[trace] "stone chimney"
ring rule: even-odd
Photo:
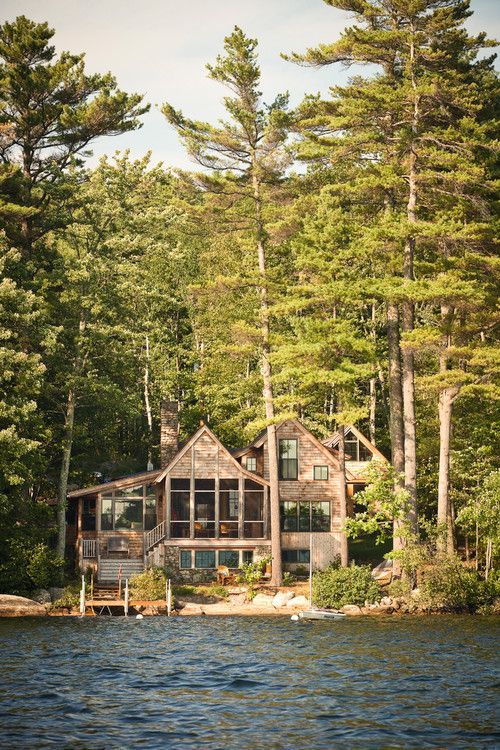
[[[162,401],[160,411],[160,465],[162,469],[168,465],[174,457],[178,451],[178,401]]]

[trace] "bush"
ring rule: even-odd
[[[479,609],[491,606],[500,595],[500,575],[492,571],[487,581],[481,578],[476,571],[465,568],[457,557],[441,558],[438,563],[429,567],[422,573],[419,588],[419,603],[429,609],[436,609],[453,612],[467,611],[474,612]]]
[[[353,564],[349,567],[343,568],[332,566],[321,572],[315,573],[313,577],[313,600],[315,604],[321,607],[337,609],[347,604],[363,605],[367,601],[372,602],[376,601],[380,594],[378,586],[372,577],[370,566],[358,566]]]
[[[129,583],[129,594],[131,599],[140,600],[164,600],[166,595],[166,575],[162,568],[151,568],[141,573],[131,576]]]
[[[70,585],[65,588],[63,594],[59,599],[54,602],[53,607],[56,608],[60,608],[62,607],[70,609],[78,607],[80,602],[80,585],[77,583],[75,583]]]
[[[44,543],[34,543],[25,539],[8,539],[5,546],[7,560],[0,567],[0,592],[21,595],[28,595],[36,589],[61,585],[63,578],[64,561],[60,558]]]

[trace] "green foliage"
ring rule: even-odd
[[[236,577],[238,583],[247,585],[251,588],[260,581],[264,572],[266,566],[271,561],[271,557],[266,557],[251,563],[244,563],[241,567]]]
[[[282,582],[284,586],[289,586],[293,584],[296,580],[296,576],[292,573],[289,571],[287,571],[283,573]]]
[[[62,596],[53,603],[53,609],[62,608],[66,608],[70,609],[78,607],[80,602],[80,587],[78,583],[74,583],[65,587]]]
[[[131,576],[129,580],[129,590],[130,598],[136,600],[165,600],[166,594],[166,583],[167,581],[165,573],[162,568],[150,568],[138,574]]]
[[[193,596],[207,598],[220,598],[225,599],[229,596],[227,589],[221,585],[198,586],[181,584],[172,587],[172,592],[175,597],[188,597]]]
[[[436,609],[455,612],[467,611],[473,612],[481,608],[491,606],[500,596],[500,576],[497,572],[491,574],[488,580],[484,580],[474,571],[465,568],[458,558],[450,556],[438,560],[432,565],[423,570],[419,587],[419,604],[429,609]]]
[[[321,607],[337,609],[347,604],[363,605],[365,601],[374,602],[381,594],[378,586],[371,576],[371,570],[369,566],[362,566],[352,565],[346,568],[336,567],[330,567],[323,571],[315,573],[313,577],[313,600],[315,604]]]
[[[0,565],[0,591],[20,595],[26,595],[38,588],[46,588],[50,586],[60,586],[63,579],[64,560],[60,559],[45,543],[36,543],[30,538],[12,538],[6,541],[7,548],[4,552],[4,560]]]

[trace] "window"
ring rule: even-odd
[[[215,538],[215,479],[195,479],[195,512],[194,521],[196,538]]]
[[[246,478],[245,483],[244,510],[244,534],[245,538],[262,538],[264,535],[264,525],[263,521],[264,505],[264,493],[262,485]]]
[[[118,488],[113,492],[109,492],[101,495],[101,530],[122,530],[143,531],[145,518],[143,514],[148,514],[147,519],[150,523],[152,516],[156,522],[156,496],[148,497],[149,488],[142,485],[130,488]]]
[[[237,479],[220,479],[219,490],[219,536],[229,538],[238,538],[239,500],[239,484]]]
[[[325,532],[330,530],[330,505],[329,501],[304,501],[300,502],[288,501],[280,503],[281,519],[281,531]]]
[[[308,549],[282,549],[282,562],[286,564],[300,564],[309,563],[310,559],[310,553]]]
[[[96,528],[96,502],[95,498],[84,498],[82,502],[82,530],[87,531],[94,531]]]
[[[298,441],[295,439],[279,439],[279,478],[283,480],[296,480],[298,477],[298,456],[297,447]]]
[[[245,564],[249,564],[253,563],[253,550],[243,550],[242,553],[242,563]]]
[[[156,496],[155,489],[153,485],[149,485],[146,489],[145,506],[145,530],[149,530],[153,529],[156,525],[157,520],[156,513]]]
[[[372,454],[366,446],[350,431],[347,434],[345,438],[345,448],[346,460],[364,462],[372,460]]]
[[[180,566],[179,564],[180,569],[191,569],[192,565],[192,552],[189,550],[181,550],[180,553]]]
[[[206,569],[213,569],[216,567],[215,560],[215,551],[211,550],[196,550],[195,553],[195,568]]]
[[[256,457],[248,456],[246,459],[246,469],[251,472],[256,472],[257,468],[257,461]]]
[[[219,553],[219,565],[224,565],[231,569],[237,569],[239,566],[239,550],[220,550]]]
[[[329,476],[328,469],[328,465],[315,465],[313,468],[313,480],[328,480]]]
[[[189,538],[190,534],[190,479],[179,479],[171,478],[171,538]]]

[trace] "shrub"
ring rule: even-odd
[[[296,580],[296,578],[291,572],[285,571],[287,572],[284,572],[282,577],[283,579],[283,585],[286,586],[292,585]]]
[[[46,544],[41,542],[33,544],[29,539],[8,539],[5,546],[6,560],[0,567],[0,590],[5,593],[10,593],[18,595],[28,595],[35,589],[61,585],[63,578],[64,561],[55,554]]]
[[[467,611],[473,612],[483,607],[491,606],[500,595],[500,576],[493,571],[487,581],[481,578],[477,572],[464,568],[458,557],[443,557],[435,564],[423,571],[419,587],[419,603],[429,609],[438,609],[453,612]]]
[[[59,585],[62,581],[64,565],[64,559],[59,557],[43,543],[39,543],[30,552],[27,563],[27,573],[35,588],[45,588]]]
[[[379,587],[372,578],[370,566],[358,566],[354,564],[346,568],[331,566],[325,570],[314,574],[313,579],[313,597],[314,603],[321,607],[337,609],[347,604],[363,605],[365,601],[374,602],[379,596]]]
[[[78,607],[80,602],[80,586],[77,582],[64,588],[63,595],[59,599],[54,602],[53,607],[58,608],[64,607],[69,609]]]
[[[164,600],[166,593],[166,576],[164,570],[156,567],[148,569],[141,573],[131,576],[129,583],[129,588],[130,598],[137,600]]]
[[[209,598],[215,597],[222,598],[228,598],[228,591],[221,585],[198,586],[190,585],[178,585],[173,587],[173,594],[175,597],[190,596],[197,596]]]

